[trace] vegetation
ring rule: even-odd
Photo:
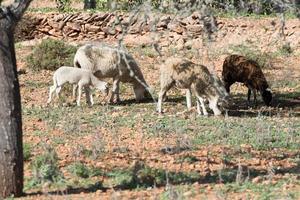
[[[30,180],[28,185],[26,186],[29,187],[38,186],[45,183],[55,183],[59,182],[64,181],[64,178],[62,173],[59,168],[58,163],[58,157],[54,149],[50,148],[51,147],[46,147],[44,154],[37,156],[31,163],[31,168],[33,175],[32,179]]]
[[[32,146],[30,144],[26,143],[24,144],[23,145],[23,158],[25,162],[30,160],[30,159],[32,155]]]
[[[59,40],[49,39],[44,39],[39,45],[35,46],[32,52],[26,59],[26,65],[31,69],[35,71],[43,70],[51,70],[53,71],[60,67],[64,65],[71,66],[73,65],[73,58],[75,54],[77,48],[75,46],[69,45],[64,42]]]
[[[199,55],[205,57],[205,48],[208,48],[208,56],[213,61],[219,74],[221,59],[228,53],[240,54],[257,61],[265,70],[274,92],[273,107],[264,107],[258,93],[258,106],[246,104],[246,90],[237,84],[232,87],[232,105],[225,109],[223,117],[206,117],[196,115],[196,110],[186,111],[185,99],[180,90],[171,90],[165,105],[166,113],[159,115],[155,112],[155,104],[151,102],[135,103],[131,87],[126,84],[121,84],[122,102],[118,104],[105,104],[102,96],[94,98],[96,104],[92,107],[83,106],[79,107],[72,103],[44,106],[45,99],[52,73],[40,69],[54,70],[61,65],[71,65],[76,47],[70,46],[62,41],[47,40],[36,46],[33,53],[27,58],[27,65],[38,72],[21,75],[23,100],[24,136],[24,157],[30,167],[25,169],[27,176],[25,192],[44,192],[44,188],[49,189],[50,194],[58,193],[80,195],[87,198],[104,194],[114,199],[126,199],[131,193],[133,198],[138,198],[138,194],[145,194],[163,199],[211,199],[213,194],[220,199],[246,198],[251,199],[271,199],[276,198],[297,199],[300,195],[297,191],[300,184],[297,179],[299,168],[300,131],[298,98],[300,93],[300,81],[293,76],[279,77],[276,72],[284,73],[290,69],[289,67],[298,63],[297,54],[298,50],[294,43],[288,44],[282,37],[279,44],[261,49],[255,38],[237,46],[217,44],[216,51],[205,38],[198,43],[203,42],[203,49],[189,48],[191,56],[185,52],[164,44],[161,49],[171,54],[181,54],[195,61],[206,63]],[[274,3],[263,1],[223,1],[219,0],[209,3],[209,12],[206,16],[223,11],[230,16],[255,14],[269,15],[272,10],[280,13],[289,9],[278,10]],[[159,91],[159,84],[156,64],[162,62],[152,45],[131,45],[127,50],[137,59],[147,80],[155,91]],[[97,0],[97,9],[121,9],[132,11],[144,1],[119,1],[116,8],[106,0]],[[164,8],[161,1],[151,1],[152,7],[164,12],[186,12],[178,6],[169,10]],[[47,186],[58,183],[63,184],[57,190]],[[164,40],[171,36],[176,44],[175,36],[162,35]],[[182,34],[185,40],[190,41],[189,35]],[[41,141],[46,141],[48,146],[44,148]],[[69,7],[61,12],[69,12]],[[20,51],[25,47],[19,46]],[[251,27],[246,24],[245,29]],[[275,62],[275,67],[270,68]],[[245,3],[243,8],[241,2]]]
[[[68,171],[75,176],[82,178],[88,178],[90,177],[102,175],[104,173],[100,170],[95,168],[90,168],[88,167],[84,164],[80,162],[76,162],[68,166]]]

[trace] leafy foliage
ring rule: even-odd
[[[87,167],[84,163],[78,162],[76,162],[74,163],[68,167],[69,172],[76,176],[80,177],[81,178],[86,178],[95,176],[102,175],[102,171],[98,169],[94,168],[91,168]]]
[[[158,169],[152,168],[140,162],[136,162],[131,168],[127,169],[121,169],[110,172],[108,176],[113,179],[113,185],[118,188],[127,188],[146,187],[150,187],[156,185],[158,186],[165,185],[168,183],[176,184],[183,183],[195,182],[200,180],[200,175],[197,173],[174,172],[168,172],[162,169]]]
[[[65,43],[63,41],[51,39],[46,39],[41,42],[41,44],[37,45],[33,50],[32,52],[26,59],[27,66],[33,70],[37,71],[45,69],[46,70],[50,70],[54,71],[55,70],[59,67],[63,65],[72,65],[73,62],[73,58],[76,51],[76,47]]]
[[[36,157],[31,163],[31,167],[33,175],[33,177],[29,184],[32,186],[42,184],[48,182],[58,182],[63,180],[64,178],[58,166],[58,157],[53,148],[47,147],[45,153]]]

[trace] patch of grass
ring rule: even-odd
[[[99,169],[95,168],[91,168],[87,167],[84,163],[80,162],[76,162],[68,166],[68,171],[72,174],[77,177],[83,178],[87,178],[97,176],[105,174]]]
[[[26,80],[25,83],[25,87],[27,88],[31,88],[35,89],[45,87],[49,86],[48,85],[48,83],[34,81],[30,80]]]
[[[293,50],[290,44],[291,43],[286,43],[282,45],[281,45],[277,51],[277,55],[278,54],[282,56],[288,56],[292,54],[293,52]]]
[[[45,153],[38,156],[31,162],[31,168],[33,176],[29,182],[28,182],[26,187],[32,188],[32,187],[41,185],[48,182],[53,183],[64,182],[64,178],[63,175],[58,166],[58,157],[55,151],[50,147],[46,147],[45,152]]]
[[[40,44],[35,47],[30,55],[26,57],[26,65],[33,70],[38,71],[43,69],[55,71],[54,70],[63,65],[72,66],[74,56],[77,48],[75,46],[69,45],[64,42],[60,40],[48,39],[41,41],[41,44]]]
[[[244,56],[249,59],[253,60],[257,62],[261,68],[268,68],[272,67],[272,62],[274,55],[271,53],[266,52],[262,52],[259,48],[253,46],[242,44],[238,44],[240,45],[231,46],[229,49],[229,51],[232,55],[232,53],[237,54]]]
[[[191,155],[185,155],[187,156],[183,156],[177,159],[176,161],[177,163],[181,163],[185,162],[191,164],[196,162],[200,160],[196,157]]]
[[[31,156],[32,156],[31,151],[32,153],[32,146],[28,143],[24,143],[23,146],[23,159],[25,162],[30,160]]]
[[[151,187],[155,185],[158,186],[166,185],[167,182],[172,184],[189,183],[193,183],[199,181],[200,177],[199,173],[172,172],[170,172],[160,169],[151,168],[147,166],[142,163],[137,162],[134,166],[128,169],[117,169],[107,174],[112,180],[112,186],[119,188],[128,188],[147,187]]]
[[[298,199],[300,195],[299,191],[291,191],[287,193],[282,192],[282,189],[283,185],[287,184],[291,181],[289,180],[285,180],[283,179],[278,182],[273,184],[260,184],[249,182],[248,181],[242,184],[233,183],[225,184],[222,188],[221,190],[225,193],[233,192],[236,193],[253,193],[257,197],[254,199],[261,199],[265,200],[272,199]],[[292,184],[299,184],[299,180],[298,182]]]

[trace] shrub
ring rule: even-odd
[[[117,169],[111,172],[107,173],[108,177],[112,178],[112,185],[118,188],[122,188],[124,189],[128,188],[147,187],[151,187],[155,185],[158,186],[166,185],[168,181],[172,184],[191,183],[198,182],[201,178],[199,173],[175,172],[168,172],[162,169],[158,169],[147,166],[142,162],[136,162],[131,168],[127,169]]]
[[[68,171],[72,174],[81,178],[86,178],[96,176],[103,175],[103,173],[100,169],[94,168],[90,168],[88,167],[84,164],[80,162],[76,162],[74,163],[68,167]]]
[[[46,70],[50,70],[54,71],[55,70],[59,67],[63,65],[68,65],[72,66],[74,56],[77,48],[75,46],[69,45],[68,45],[62,41],[51,39],[46,39],[41,42],[41,44],[37,45],[33,50],[31,54],[26,58],[26,62],[27,66],[33,70],[37,71],[45,69]]]
[[[71,0],[56,0],[56,6],[60,12],[62,12],[70,10]]]
[[[37,185],[42,184],[46,182],[58,182],[63,180],[64,179],[62,174],[58,166],[58,157],[53,148],[47,147],[46,151],[44,154],[37,156],[33,162],[31,163],[31,167],[33,175],[30,185]]]
[[[271,53],[265,52],[260,51],[257,47],[253,47],[246,45],[241,44],[239,45],[238,45],[230,47],[229,52],[230,53],[235,53],[244,56],[249,59],[256,61],[262,68],[271,68],[272,66],[273,55]]]

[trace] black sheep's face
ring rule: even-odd
[[[262,96],[263,100],[267,106],[270,106],[272,99],[272,93],[270,89],[268,88],[262,92]]]

